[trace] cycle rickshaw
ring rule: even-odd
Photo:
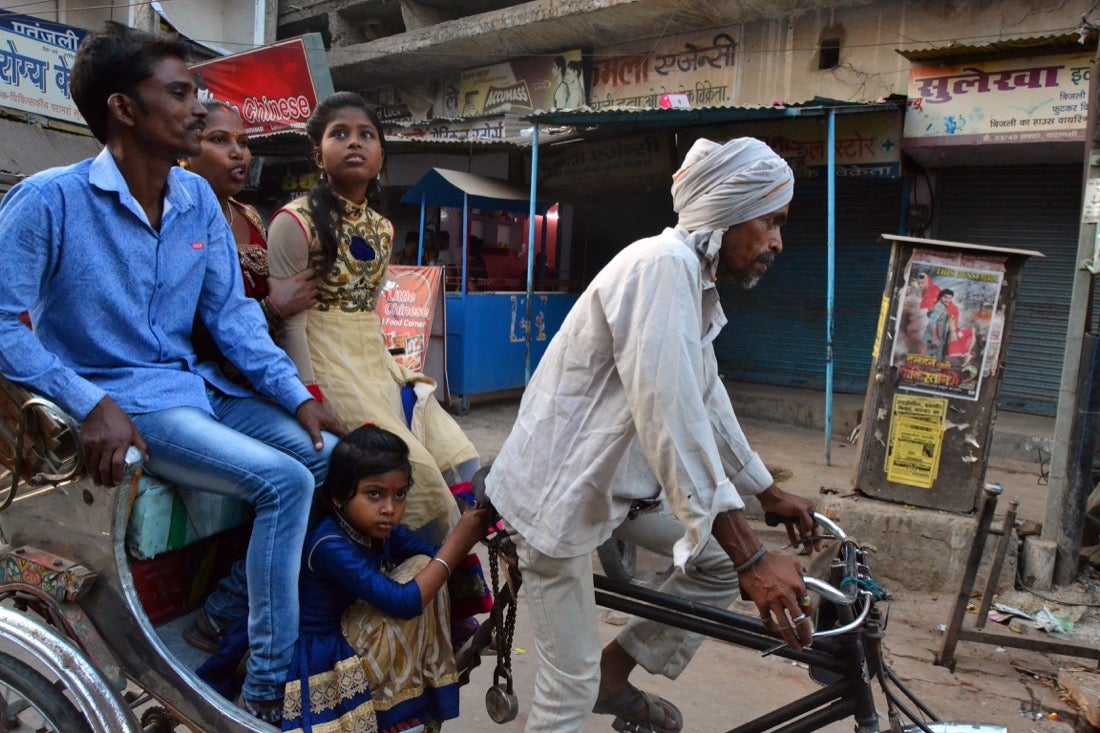
[[[0,494],[0,731],[161,732],[184,730],[235,733],[273,731],[204,684],[178,654],[180,626],[158,621],[157,596],[170,590],[172,574],[137,581],[150,558],[135,557],[151,528],[173,534],[186,546],[165,552],[182,552],[247,530],[247,516],[216,507],[220,522],[196,532],[194,516],[181,532],[175,520],[178,496],[167,502],[143,484],[136,462],[124,483],[111,489],[95,486],[82,470],[78,425],[53,404],[0,378],[0,459],[7,471],[8,488]],[[632,583],[596,576],[597,601],[600,605],[687,628],[730,643],[806,663],[821,689],[733,729],[731,733],[815,731],[837,720],[853,718],[856,733],[877,733],[883,726],[897,733],[950,730],[892,674],[882,657],[884,618],[880,604],[885,598],[866,563],[867,552],[832,523],[819,516],[838,543],[826,581],[808,578],[806,585],[820,597],[814,647],[797,653],[787,648],[758,619],[681,600]],[[510,584],[499,583],[498,559],[508,551],[508,538],[499,533],[487,539],[497,603],[491,618],[456,654],[463,682],[481,661],[481,652],[497,636],[495,683],[486,697],[493,719],[503,723],[516,709],[508,659],[515,611],[514,594],[521,579],[513,573]],[[184,564],[186,573],[211,575],[209,556],[200,554],[198,568]],[[886,705],[885,717],[878,713],[875,688]],[[192,605],[199,592],[192,586]]]

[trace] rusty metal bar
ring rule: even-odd
[[[1012,531],[1015,525],[1019,501],[1010,501],[1009,509],[1005,517],[1003,527],[986,583],[985,590],[983,594],[975,626],[979,629],[984,628],[995,591],[996,585],[1000,576],[1012,535]]]
[[[940,650],[935,659],[936,664],[954,670],[954,652],[960,637],[960,633],[970,595],[972,591],[999,496],[1003,493],[1003,489],[999,484],[989,483],[984,487],[983,500],[979,515],[977,529],[970,551],[960,587],[950,620],[946,627]]]

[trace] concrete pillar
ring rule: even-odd
[[[1036,536],[1029,536],[1024,539],[1022,555],[1022,575],[1024,584],[1028,587],[1035,590],[1051,590],[1053,583],[1058,546],[1057,542]]]

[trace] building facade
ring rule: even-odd
[[[834,304],[836,389],[858,393],[865,390],[887,266],[883,232],[1038,249],[1048,256],[1027,265],[1001,393],[1001,408],[1052,415],[1056,405],[1081,202],[1089,69],[1096,44],[1087,2],[955,0],[788,0],[771,4],[746,0],[283,0],[245,0],[108,7],[90,0],[47,0],[11,5],[15,13],[86,30],[108,17],[142,28],[176,29],[194,42],[197,55],[216,56],[311,32],[323,38],[335,89],[360,91],[382,111],[392,143],[387,175],[394,202],[431,167],[451,167],[527,185],[531,167],[530,116],[540,110],[581,109],[598,113],[593,125],[542,128],[539,186],[562,194],[554,273],[563,287],[579,288],[621,247],[674,221],[667,180],[693,138],[760,136],[790,161],[799,175],[783,259],[752,295],[724,292],[736,316],[716,346],[726,375],[735,380],[821,388],[825,372],[826,118],[780,113],[828,99],[869,106],[836,118],[836,300]],[[79,122],[25,108],[0,98],[0,125],[23,125],[0,146],[0,186],[54,163],[45,150],[82,158],[95,141],[59,146],[49,135],[80,136]],[[292,195],[310,182],[311,164],[298,148],[263,150],[269,200]],[[730,110],[730,114],[677,124],[607,125],[614,117],[663,105]],[[400,235],[420,226],[416,210],[395,204],[391,213]]]
[[[1096,46],[1087,2],[882,1],[700,2],[684,0],[605,0],[334,2],[280,2],[279,34],[319,31],[326,39],[335,88],[361,91],[400,123],[461,140],[476,127],[509,137],[507,113],[498,128],[487,108],[464,104],[478,90],[469,80],[515,60],[579,54],[584,63],[585,107],[606,113],[658,106],[663,93],[686,96],[691,107],[751,108],[806,104],[817,98],[864,103],[897,100],[898,110],[840,117],[837,130],[835,361],[838,390],[862,392],[866,385],[887,266],[887,249],[876,241],[882,232],[1038,249],[1048,257],[1027,265],[1001,393],[1001,408],[1052,415],[1056,405],[1082,190],[1089,65]],[[819,388],[824,382],[825,244],[824,122],[820,119],[744,121],[731,114],[732,122],[685,129],[651,128],[625,138],[624,127],[587,129],[557,152],[553,140],[542,146],[546,183],[582,192],[571,203],[571,231],[564,233],[572,280],[582,283],[621,246],[674,220],[666,190],[669,175],[689,140],[699,135],[762,137],[792,162],[799,176],[782,261],[751,296],[726,291],[735,317],[716,347],[729,378]],[[407,185],[434,156],[465,157],[467,166],[521,183],[529,153],[428,145],[401,149],[417,159],[405,174],[398,155],[390,164],[398,185]],[[1019,128],[996,128],[1014,117]],[[1017,70],[1019,78],[995,76]]]

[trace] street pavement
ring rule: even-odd
[[[1097,671],[1095,661],[1008,648],[994,644],[958,643],[955,671],[933,664],[958,591],[932,593],[891,586],[892,595],[884,644],[888,663],[900,679],[942,720],[997,725],[1014,732],[1092,731],[1082,711],[1057,688],[1059,670],[1078,669],[1087,678]],[[681,677],[674,681],[636,671],[630,681],[675,702],[685,714],[685,732],[724,731],[817,688],[802,664],[708,639]],[[741,420],[750,441],[785,489],[808,498],[850,494],[858,449],[844,440],[833,438],[829,444],[830,465],[825,465],[826,439],[818,431],[755,419]],[[529,706],[536,662],[522,591],[511,662],[520,715],[512,724],[495,725],[485,712],[484,695],[493,682],[494,657],[485,657],[462,692],[462,716],[446,728],[471,733],[522,730]],[[1046,490],[1040,482],[1040,465],[992,458],[987,479],[1004,485],[1003,502],[1018,501],[1018,519],[1041,522],[1045,516]],[[514,420],[519,398],[473,403],[468,412],[456,418],[487,461],[496,456]],[[1058,588],[1044,600],[1018,591],[1004,596],[1014,608],[1047,606],[1076,615],[1074,634],[1058,634],[1059,640],[1088,644],[1100,639],[1096,611],[1087,605],[1058,606]],[[639,551],[639,578],[650,581],[669,566],[667,560]],[[613,639],[623,619],[619,613],[601,610],[600,634],[603,644]],[[584,732],[611,731],[611,716],[591,716]],[[1008,633],[1021,633],[1043,638],[1044,633],[1016,620]],[[839,733],[853,730],[852,720],[833,724],[823,730]],[[1085,605],[1092,597],[1091,586],[1071,599]],[[753,606],[737,601],[732,609],[753,616]],[[885,704],[880,701],[881,727],[886,730]],[[752,520],[760,534],[775,532]],[[771,546],[782,545],[782,538],[775,535]],[[971,612],[964,623],[973,625]]]

